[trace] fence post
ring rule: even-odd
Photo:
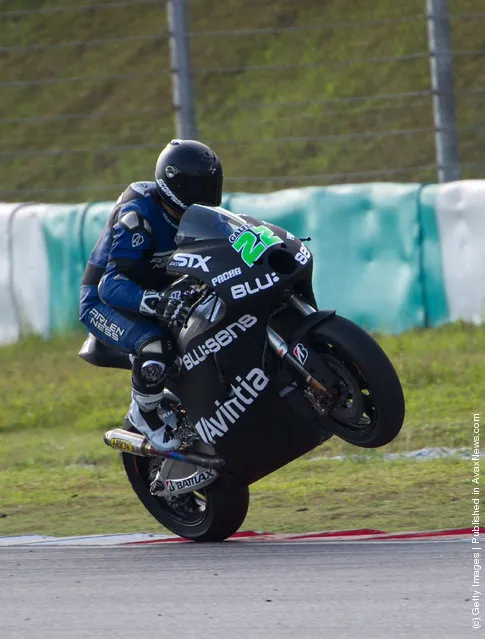
[[[428,35],[430,58],[431,83],[433,94],[433,109],[435,132],[436,157],[438,168],[438,182],[447,182],[460,179],[460,169],[458,143],[458,139],[454,101],[449,13],[449,0],[426,0]]]
[[[197,131],[194,112],[194,102],[190,59],[189,42],[187,34],[188,30],[188,13],[186,0],[168,0],[167,13],[169,36],[171,66],[173,101],[175,112],[176,133],[178,138],[187,139],[197,139]]]

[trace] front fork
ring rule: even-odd
[[[290,351],[289,346],[279,334],[275,331],[271,327],[267,326],[268,343],[275,352],[278,357],[289,364],[298,375],[302,377],[309,387],[318,392],[328,395],[339,379],[330,368],[322,362],[324,376],[327,383],[327,386],[322,384],[312,376]],[[313,324],[319,323],[328,317],[333,316],[335,312],[331,311],[320,312],[298,296],[293,294],[289,298],[288,302],[302,315],[306,317],[309,321],[303,323],[309,325],[304,327],[305,333],[310,329]],[[315,313],[314,320],[311,318]]]

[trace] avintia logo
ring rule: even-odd
[[[213,416],[207,419],[203,417],[195,424],[195,428],[204,442],[208,444],[215,444],[217,438],[221,438],[228,430],[229,426],[233,424],[245,413],[247,409],[259,396],[269,383],[269,379],[260,368],[253,368],[243,379],[239,376],[236,377],[237,386],[231,385],[232,392],[234,397],[222,403],[215,401],[215,412]]]
[[[274,272],[270,274],[267,273],[264,277],[260,278],[258,277],[254,279],[252,283],[248,282],[231,286],[231,292],[233,299],[240,299],[248,295],[252,295],[271,287],[281,279]]]
[[[230,344],[239,337],[238,329],[243,333],[257,323],[257,318],[248,314],[246,314],[240,317],[238,321],[228,325],[223,329],[217,332],[213,337],[209,338],[202,344],[184,355],[182,359],[184,365],[187,370],[190,370],[206,359],[211,354],[219,351]]]

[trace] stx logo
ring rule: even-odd
[[[211,353],[216,353],[225,347],[230,345],[239,336],[236,330],[237,328],[243,333],[257,323],[257,318],[248,314],[246,314],[240,317],[238,321],[229,325],[215,334],[214,337],[209,338],[201,345],[197,347],[183,356],[183,363],[187,371],[190,370],[206,359]]]
[[[213,258],[209,256],[204,257],[200,255],[188,253],[176,253],[169,264],[169,266],[178,267],[186,267],[195,269],[200,268],[205,272],[209,272],[209,268],[207,266],[207,262]]]
[[[269,379],[260,368],[253,368],[243,379],[239,376],[236,377],[237,386],[231,385],[232,393],[234,397],[222,403],[215,401],[215,412],[213,416],[207,419],[203,417],[194,425],[196,429],[204,442],[211,444],[215,444],[215,438],[221,438],[228,430],[229,426],[233,424],[245,413],[247,409],[259,396],[269,383]]]
[[[250,295],[256,294],[271,287],[279,281],[279,277],[274,272],[270,274],[266,274],[263,278],[256,277],[252,284],[248,282],[231,286],[231,292],[233,299],[240,299]]]

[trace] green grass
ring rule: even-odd
[[[427,94],[403,99],[367,100],[335,103],[334,99],[413,92],[430,91],[429,67],[427,58],[391,59],[401,55],[426,53],[427,44],[424,0],[362,2],[333,0],[267,0],[191,0],[189,4],[192,53],[199,137],[213,145],[224,160],[227,191],[270,191],[289,185],[323,184],[322,180],[274,181],[271,177],[378,170],[435,164],[433,131],[382,138],[290,140],[285,138],[317,138],[325,135],[432,128],[431,97]],[[84,12],[56,12],[0,18],[0,40],[4,48],[0,57],[0,82],[97,77],[127,73],[134,75],[128,79],[99,79],[41,85],[3,84],[0,116],[0,152],[28,152],[18,157],[0,156],[1,190],[92,187],[85,191],[38,193],[36,197],[67,201],[116,198],[120,189],[94,189],[95,185],[123,184],[152,177],[157,149],[102,150],[110,146],[161,145],[175,135],[164,2],[116,9],[105,8]],[[455,84],[457,91],[485,88],[485,70],[479,54],[454,57]],[[483,50],[482,21],[458,17],[452,21],[453,48],[462,51]],[[456,95],[459,126],[482,125],[482,93]],[[460,152],[463,163],[482,163],[482,138],[475,131],[461,130]],[[239,35],[206,35],[211,31],[297,26],[322,28],[274,33],[265,32]],[[89,40],[116,39],[112,42],[28,51],[20,47]],[[463,14],[483,9],[480,0],[450,0],[451,12]],[[14,9],[33,9],[67,5],[64,1],[18,0]],[[408,181],[436,181],[435,170],[417,170],[396,177]],[[74,149],[79,153],[43,156],[30,152]],[[159,39],[118,41],[122,38],[159,34]],[[0,0],[0,11],[12,11],[12,0]],[[464,169],[463,177],[480,176],[479,169]],[[338,28],[328,25],[360,21],[368,23]],[[74,5],[98,4],[98,0],[77,0]],[[418,17],[390,24],[382,19]],[[255,177],[268,179],[230,181],[236,177]],[[62,118],[38,120],[38,115]],[[273,65],[272,69],[243,67]],[[213,70],[228,66],[232,71]]]
[[[407,461],[387,462],[377,458],[372,460],[351,460],[345,461],[301,459],[251,486],[250,509],[242,529],[276,532],[289,532],[370,528],[391,531],[450,528],[470,526],[471,463],[457,459],[443,459],[423,462]],[[140,504],[125,479],[116,456],[111,462],[95,465],[74,464],[42,468],[40,464],[2,474],[2,483],[0,492],[1,512],[8,516],[0,519],[0,535],[33,534],[72,535],[133,532],[165,532]]]
[[[365,451],[366,458],[360,450],[335,438],[303,457],[252,486],[251,507],[244,528],[279,531],[373,527],[388,530],[404,530],[469,525],[472,462],[451,458],[428,461],[383,461],[381,452],[406,451],[428,446],[471,448],[473,414],[479,412],[485,388],[485,328],[460,324],[378,338],[401,375],[407,403],[407,417],[401,434],[382,451]],[[83,338],[81,334],[46,342],[35,337],[0,349],[0,510],[6,517],[0,518],[0,534],[79,534],[160,529],[138,502],[124,476],[117,454],[102,443],[103,431],[121,423],[129,401],[130,373],[90,367],[75,356]],[[340,461],[327,459],[338,454],[358,454],[356,458]]]

